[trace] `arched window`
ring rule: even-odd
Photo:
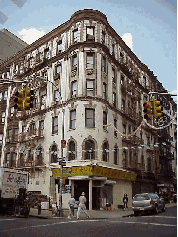
[[[57,149],[56,145],[53,145],[51,151],[51,163],[57,163]]]
[[[69,162],[71,160],[75,160],[75,142],[74,141],[70,141],[69,144],[69,152],[68,150],[69,154]]]
[[[103,161],[108,162],[109,160],[109,146],[108,142],[104,142],[103,147],[103,156],[102,154],[103,158],[102,156],[103,160]]]
[[[114,164],[117,165],[118,163],[118,147],[116,145],[114,148]]]
[[[95,150],[94,152],[95,148],[95,144],[94,141],[90,140],[87,140],[85,143],[85,159],[88,160],[95,159]]]
[[[43,161],[42,163],[42,148],[41,147],[37,149],[37,153],[36,162],[35,162],[37,166],[40,165],[42,165]]]

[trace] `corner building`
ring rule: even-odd
[[[142,123],[143,117],[142,106],[147,97],[149,90],[154,91],[155,78],[150,71],[125,44],[120,37],[109,24],[105,15],[95,10],[82,10],[74,13],[69,20],[33,43],[0,65],[2,72],[2,79],[8,69],[10,73],[10,79],[15,82],[6,88],[7,102],[4,117],[1,157],[1,166],[29,170],[29,191],[39,191],[50,198],[52,203],[56,201],[55,179],[60,177],[60,170],[57,159],[63,155],[67,161],[64,173],[64,183],[71,186],[71,191],[77,201],[82,191],[85,191],[88,202],[87,206],[90,210],[104,208],[108,202],[115,208],[121,204],[124,193],[128,194],[130,206],[134,193],[144,191],[155,191],[157,173],[159,173],[159,151],[155,144],[158,138],[156,132]],[[13,88],[23,89],[24,85],[35,91],[35,98],[33,102],[33,108],[27,111],[17,111],[13,110],[14,102]],[[63,207],[67,206],[67,194],[63,194]],[[104,126],[111,123],[116,127],[119,133],[112,128]],[[66,140],[66,147],[61,149],[61,140]],[[126,138],[126,134],[133,135]],[[23,82],[17,82],[17,78]],[[134,132],[142,124],[139,130]],[[148,150],[146,144],[150,146]]]

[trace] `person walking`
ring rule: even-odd
[[[124,206],[123,212],[124,210],[125,212],[126,208],[128,208],[128,198],[127,194],[124,194],[123,200]]]
[[[72,195],[68,202],[70,210],[70,212],[68,217],[70,220],[72,215],[74,218],[74,211],[75,199],[73,195]]]
[[[82,210],[86,215],[88,220],[89,216],[86,210],[86,199],[85,194],[83,191],[81,195],[79,198],[79,204],[77,214],[77,218],[78,220],[81,212]]]

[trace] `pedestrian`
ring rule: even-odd
[[[124,194],[123,200],[124,206],[124,210],[123,211],[127,210],[125,209],[128,208],[128,198],[127,194]]]
[[[70,220],[72,215],[74,218],[74,211],[75,199],[73,195],[72,195],[68,202],[70,210],[70,213],[68,217]]]
[[[83,191],[81,195],[79,198],[79,204],[77,214],[77,218],[78,220],[81,212],[82,210],[86,215],[88,220],[89,216],[87,213],[86,208],[86,199],[85,194]]]

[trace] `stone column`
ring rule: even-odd
[[[92,179],[90,179],[89,182],[89,210],[92,210]]]

